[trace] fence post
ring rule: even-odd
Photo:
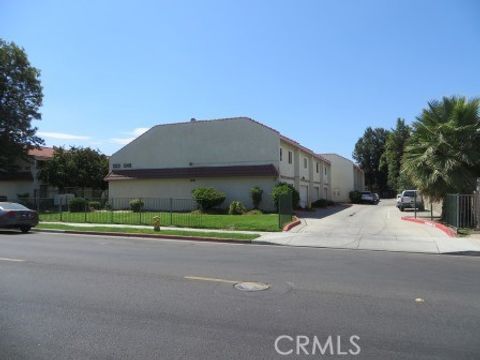
[[[63,222],[63,218],[62,213],[63,215],[62,206],[62,198],[60,195],[59,200],[59,206],[60,218],[60,222]]]
[[[417,218],[417,194],[415,190],[414,195],[414,215],[415,213],[414,217]]]
[[[171,197],[169,200],[169,204],[170,220],[170,224],[172,227],[173,223],[173,200]]]
[[[433,220],[433,204],[431,200],[430,201],[430,215],[432,222]]]
[[[110,223],[113,223],[113,216],[114,204],[114,200],[112,197],[110,202],[110,198],[109,200],[110,208]]]
[[[460,194],[457,194],[456,197],[457,197],[456,202],[456,225],[457,229],[459,227],[460,217]]]

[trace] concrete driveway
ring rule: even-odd
[[[284,245],[338,248],[374,250],[399,251],[433,253],[445,253],[465,251],[480,251],[480,241],[472,239],[449,237],[441,231],[433,227],[401,220],[402,216],[414,215],[407,212],[400,212],[395,206],[395,200],[383,200],[377,205],[353,205],[349,207],[343,207],[339,206],[327,209],[319,209],[314,212],[307,212],[298,214],[303,223],[287,233],[264,235],[256,241],[267,243]]]

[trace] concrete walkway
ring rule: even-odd
[[[114,224],[88,223],[80,223],[58,222],[40,222],[43,224],[52,224],[73,226],[86,228],[86,232],[88,228],[97,227],[123,228],[142,229],[153,229],[153,226],[143,225],[136,225]],[[273,234],[277,234],[274,232],[250,231],[246,231],[223,229],[194,228],[175,227],[169,226],[161,226],[161,230],[179,230],[183,231],[206,232],[238,233],[257,234],[266,234],[264,235]]]
[[[288,233],[265,234],[253,242],[295,246],[321,247],[332,248],[396,251],[431,253],[445,253],[475,251],[480,251],[480,240],[473,238],[461,237],[453,238],[433,227],[401,220],[402,216],[409,215],[408,211],[401,213],[395,206],[395,200],[385,200],[376,205],[354,205],[350,207],[340,207],[325,209],[320,209],[314,212],[309,212],[298,214],[303,223]]]

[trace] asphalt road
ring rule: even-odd
[[[234,359],[337,358],[317,354],[303,357],[277,355],[274,346],[275,339],[280,335],[316,337],[323,345],[333,335],[334,352],[350,350],[349,336],[359,335],[360,354],[339,356],[343,359],[480,359],[480,258],[476,257],[265,246],[217,244],[174,241],[160,241],[50,234],[13,235],[1,233],[0,241],[0,359]],[[271,284],[270,290],[250,293],[236,290],[229,281],[261,281]],[[279,343],[281,351],[297,350],[287,337]],[[223,281],[185,279],[189,276],[215,278]]]

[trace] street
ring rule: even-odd
[[[1,359],[239,359],[336,358],[325,355],[295,356],[295,344],[288,341],[281,342],[282,351],[294,350],[291,356],[281,356],[275,351],[274,342],[280,335],[316,337],[324,340],[331,336],[348,339],[354,335],[359,337],[360,354],[338,356],[342,358],[373,359],[478,359],[480,355],[480,257],[251,245],[244,245],[129,239],[95,236],[35,233],[25,235],[2,232],[0,236],[0,343]],[[232,287],[236,281],[258,281],[268,283],[271,289],[257,292],[243,292]]]

